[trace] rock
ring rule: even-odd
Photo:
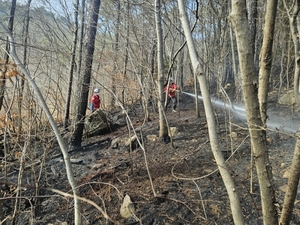
[[[238,136],[236,132],[231,132],[231,137],[233,138],[237,138],[237,136]]]
[[[280,104],[287,105],[292,105],[296,103],[294,95],[294,91],[292,90],[290,90],[285,93],[281,94],[278,100],[279,105]]]
[[[290,176],[290,168],[288,168],[284,171],[283,178],[289,178]]]
[[[122,112],[117,112],[112,115],[111,116],[111,123],[112,123],[114,127],[122,127],[127,125],[126,114],[124,111],[120,111]]]
[[[80,159],[70,159],[70,162],[74,164],[79,164],[83,163],[83,159],[82,158]]]
[[[155,135],[147,135],[146,138],[147,140],[152,141],[156,141],[158,137]]]
[[[120,215],[124,218],[129,218],[133,213],[134,215],[135,210],[134,205],[131,200],[129,195],[126,194],[124,198],[123,202],[120,209]]]
[[[111,146],[114,150],[115,149],[119,148],[119,146],[122,141],[122,140],[119,136],[118,138],[114,138],[111,142]]]
[[[172,137],[176,137],[178,135],[178,131],[177,127],[170,127],[170,130]]]
[[[130,147],[130,145],[133,145],[137,143],[137,137],[138,136],[135,135],[131,136],[131,137],[124,140],[124,143],[126,147]]]
[[[137,146],[138,148],[137,137],[136,135],[132,135],[131,137],[124,137],[122,138],[120,137],[112,140],[111,145],[112,148],[115,149],[124,149],[124,148],[129,150],[131,145],[132,150],[133,148],[134,150]]]
[[[85,121],[85,131],[84,135],[87,137],[90,137],[98,135],[105,134],[110,132],[110,125],[108,121],[107,120],[105,113],[100,109],[99,109],[88,115]]]

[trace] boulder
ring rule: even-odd
[[[170,130],[172,137],[176,137],[178,135],[179,131],[178,131],[177,127],[170,127]]]
[[[137,140],[137,136],[135,135],[130,136],[132,137],[120,137],[113,139],[111,143],[111,147],[114,149],[121,149],[125,150],[125,149],[129,151],[130,149],[130,145],[132,150],[136,149],[138,146]]]
[[[123,202],[120,209],[120,215],[124,218],[128,218],[135,213],[135,208],[133,202],[131,200],[130,196],[126,194],[123,200]]]
[[[286,93],[282,93],[279,98],[278,101],[279,104],[288,105],[294,105],[296,103],[294,95],[294,91],[292,90],[287,91]]]
[[[110,123],[108,121],[106,117],[106,114],[100,109],[97,110],[87,116],[85,122],[85,131],[84,135],[87,137],[90,137],[98,135],[105,134],[109,133],[111,131],[110,127]]]

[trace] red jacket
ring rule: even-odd
[[[171,85],[170,83],[168,88],[167,84],[164,88],[164,92],[167,92],[167,90],[169,91],[168,95],[170,98],[174,98],[176,94],[176,90],[178,89],[177,85],[175,83],[171,83]]]
[[[101,104],[100,98],[98,94],[93,94],[90,100],[91,104],[90,108],[92,109],[90,110],[95,110],[100,108],[100,102]]]

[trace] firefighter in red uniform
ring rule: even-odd
[[[94,111],[93,112],[98,109],[100,108],[100,103],[101,103],[99,95],[100,90],[97,88],[93,90],[95,91],[94,92],[90,100],[90,110]]]
[[[167,102],[166,105],[166,110],[168,106],[171,100],[172,100],[173,106],[173,112],[176,112],[177,103],[176,90],[178,90],[178,88],[176,84],[174,82],[172,78],[170,78],[169,87],[167,84],[164,88],[164,91],[165,93],[168,92]]]

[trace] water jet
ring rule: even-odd
[[[277,131],[289,133],[296,133],[298,130],[298,124],[289,119],[276,116],[272,115],[275,114],[271,112],[270,115],[271,115],[267,122],[267,130],[273,131]],[[234,104],[228,98],[228,102],[230,102],[231,103],[226,103],[226,102],[215,98],[211,98],[212,105],[217,108],[221,108],[229,111],[232,113],[233,117],[242,121],[246,121],[247,117],[246,116],[246,110],[244,106],[240,105]],[[192,97],[195,98],[195,94],[190,93],[182,91],[182,93]],[[203,100],[203,97],[200,95],[198,95],[198,99]]]

